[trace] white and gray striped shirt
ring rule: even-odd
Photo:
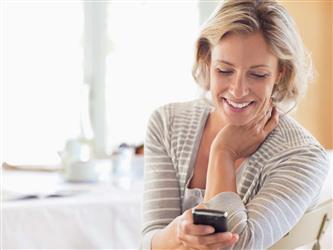
[[[294,120],[287,116],[282,116],[276,129],[272,131],[257,151],[248,158],[240,176],[237,180],[237,194],[232,192],[221,192],[208,202],[208,207],[228,212],[228,226],[231,231],[239,234],[239,241],[231,248],[236,249],[267,249],[286,234],[298,221],[307,209],[314,205],[318,197],[329,167],[328,158],[324,150],[312,136]],[[168,104],[156,110],[151,116],[148,126],[145,144],[145,162],[143,208],[142,248],[151,249],[151,238],[156,231],[162,229],[183,212],[182,205],[187,182],[192,174],[197,152],[204,126],[212,107],[202,99],[189,102]]]

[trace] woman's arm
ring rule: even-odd
[[[169,245],[169,237],[173,234],[172,225],[173,220],[181,214],[180,193],[177,176],[168,148],[168,137],[166,132],[168,128],[167,117],[163,109],[159,109],[152,114],[148,124],[145,145],[144,162],[145,160],[144,179],[143,212],[142,249],[151,249],[152,245],[152,237],[155,237],[153,244],[159,248],[172,248],[177,245]],[[175,236],[171,243],[175,244]]]
[[[204,201],[207,202],[217,194],[223,192],[232,192],[237,193],[236,184],[235,162],[234,161],[227,152],[217,152],[212,149],[210,156],[208,166],[206,185],[206,190],[204,198]]]
[[[180,191],[176,171],[173,165],[172,160],[168,151],[168,141],[166,115],[160,114],[161,110],[156,112],[152,115],[149,123],[147,135],[145,143],[145,177],[143,207],[143,240],[141,248],[146,249],[198,249],[202,250],[209,249],[216,249],[229,246],[235,243],[238,239],[238,235],[227,233],[222,233],[212,234],[213,228],[209,226],[199,225],[194,225],[191,210],[188,210],[181,214],[180,201]]]
[[[217,194],[223,192],[232,192],[237,193],[236,184],[236,174],[235,163],[237,159],[248,157],[256,151],[265,139],[278,125],[278,112],[274,109],[270,109],[271,112],[268,112],[270,102],[267,100],[252,120],[246,124],[238,126],[234,125],[226,125],[216,136],[212,143],[210,151],[206,181],[206,191],[204,201],[208,201]]]
[[[325,176],[328,164],[324,152],[318,145],[310,144],[302,144],[298,146],[292,143],[290,147],[286,146],[285,138],[276,138],[268,144],[264,144],[264,151],[270,154],[272,158],[259,158],[256,164],[252,163],[251,168],[246,170],[249,184],[248,188],[252,190],[251,186],[256,185],[256,190],[246,193],[247,197],[242,199],[235,190],[235,180],[234,161],[239,156],[244,157],[247,149],[256,146],[250,142],[256,137],[254,132],[250,138],[235,128],[229,127],[224,131],[228,137],[222,136],[213,143],[221,142],[212,146],[211,157],[207,176],[205,201],[209,208],[223,210],[228,212],[229,227],[231,231],[239,234],[239,240],[232,248],[237,249],[265,249],[269,247],[291,230],[311,204],[320,191],[321,181]],[[264,131],[269,131],[267,122],[263,128]],[[274,120],[270,126],[273,127],[277,124],[273,114]],[[231,144],[224,144],[231,141]],[[266,166],[263,173],[263,166]],[[258,186],[259,181],[263,182]],[[284,145],[282,149],[278,148]]]
[[[298,221],[313,202],[319,193],[329,165],[324,153],[322,149],[315,145],[305,145],[296,148],[292,148],[277,155],[275,155],[273,160],[263,163],[265,166],[264,181],[259,190],[256,194],[251,194],[252,198],[244,204],[239,195],[233,192],[222,192],[216,195],[206,203],[209,208],[227,211],[229,215],[228,216],[230,231],[239,234],[239,241],[235,244],[233,249],[267,249],[289,232]],[[261,164],[252,166],[247,171],[248,174],[254,174],[258,178],[262,178],[254,172]]]
[[[214,233],[214,228],[210,226],[200,225],[194,225],[193,222],[192,211],[189,209],[170,223],[166,228],[155,233],[152,242],[152,249],[173,249],[182,250],[189,249],[206,250],[219,249],[231,246],[238,240],[238,235],[229,232],[223,233]],[[197,206],[203,208],[203,205]]]

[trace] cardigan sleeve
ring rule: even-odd
[[[207,202],[208,208],[223,210],[228,212],[228,222],[230,231],[240,234],[239,241],[229,249],[267,249],[289,232],[315,200],[318,196],[325,178],[328,171],[329,165],[327,156],[322,148],[316,145],[308,145],[298,148],[294,148],[267,162],[264,179],[258,191],[250,201],[244,204],[239,195],[232,192],[223,192],[218,194]]]
[[[141,249],[151,249],[151,240],[155,232],[167,226],[174,218],[180,215],[181,211],[180,200],[180,193],[176,170],[175,169],[170,155],[170,151],[168,133],[168,117],[162,108],[160,108],[151,115],[148,125],[145,142],[144,165],[144,183],[143,206],[143,217],[142,234]]]

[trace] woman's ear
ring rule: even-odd
[[[274,106],[275,106],[276,102],[276,92],[277,86],[278,86],[276,82],[275,82],[272,90],[271,99]]]
[[[285,67],[283,65],[279,64],[277,77],[275,82],[274,85],[278,85],[283,77],[283,76],[285,72]]]
[[[277,81],[275,83],[276,85],[280,83],[280,82],[283,77],[283,71],[280,71],[278,74]]]
[[[284,69],[283,67],[279,67],[279,70],[275,81],[273,87],[271,97],[272,102],[274,106],[276,106],[278,101],[277,101],[279,97],[278,96],[278,92],[277,92],[279,88],[280,83],[281,85],[281,80],[283,79],[284,73]]]

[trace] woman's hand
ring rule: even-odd
[[[177,234],[177,239],[182,245],[181,249],[196,249],[200,250],[211,249],[218,249],[228,247],[232,245],[237,242],[238,238],[238,234],[232,234],[231,232],[221,233],[214,233],[214,228],[210,226],[204,225],[197,225],[193,224],[193,220],[191,208],[182,214],[178,219],[176,234]]]
[[[212,143],[211,149],[211,153],[226,153],[234,161],[240,158],[244,158],[249,156],[255,152],[271,131],[277,127],[278,123],[278,113],[274,107],[273,108],[271,102],[268,98],[262,105],[257,112],[253,119],[246,124],[238,126],[234,125],[226,125],[217,135]]]
[[[235,165],[236,160],[242,158],[246,158],[255,152],[268,135],[278,124],[278,114],[275,108],[272,107],[270,100],[266,100],[259,109],[253,119],[245,125],[226,125],[216,136],[211,145],[208,168],[206,180],[206,190],[204,200],[206,202],[213,198],[217,194],[223,192],[237,192]]]

